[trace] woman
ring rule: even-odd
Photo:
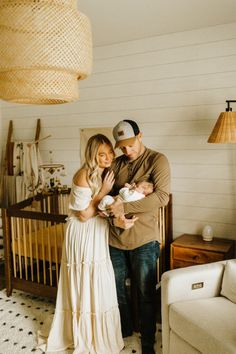
[[[117,301],[114,274],[109,254],[108,240],[109,228],[107,221],[97,215],[97,206],[100,201],[112,188],[114,181],[114,173],[108,170],[114,158],[114,151],[111,143],[108,138],[100,134],[91,137],[87,144],[85,152],[85,163],[81,169],[77,171],[73,178],[69,207],[70,211],[67,223],[66,233],[63,246],[60,274],[55,312],[50,331],[48,336],[41,332],[39,336],[42,344],[38,347],[48,353],[104,354],[118,354],[124,346],[121,332],[119,311]]]

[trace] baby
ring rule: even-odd
[[[124,187],[120,189],[118,196],[114,197],[107,195],[103,197],[98,206],[98,209],[102,211],[105,215],[109,216],[109,214],[106,209],[110,205],[117,199],[115,198],[119,198],[124,202],[130,202],[139,200],[152,193],[153,193],[154,187],[153,188],[153,183],[146,181],[141,181],[139,182],[130,184],[126,183]]]

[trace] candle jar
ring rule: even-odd
[[[213,240],[213,229],[211,225],[205,225],[202,231],[202,236],[204,241],[208,241],[209,242]]]

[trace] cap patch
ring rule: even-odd
[[[124,134],[124,131],[118,131],[117,135],[118,133],[118,136],[124,136],[125,132]]]

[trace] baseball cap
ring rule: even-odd
[[[120,146],[120,145],[125,146],[131,144],[135,141],[136,136],[140,133],[140,130],[136,122],[132,120],[122,120],[114,127],[113,131],[113,135],[116,142],[115,147],[116,148]]]

